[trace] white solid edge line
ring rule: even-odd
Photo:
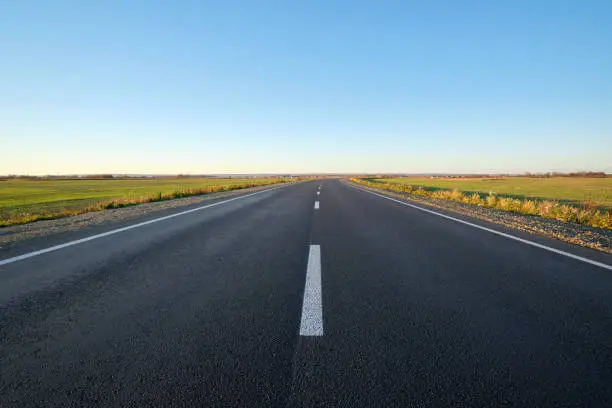
[[[314,209],[319,209],[320,207],[319,201],[315,201],[314,205]]]
[[[510,239],[555,253],[574,259],[596,266],[606,269],[612,270],[612,266],[607,264],[583,257],[561,250],[557,249],[509,234],[505,233],[469,222],[415,205],[380,194],[358,187],[351,185],[351,187],[407,206],[454,221]]]
[[[309,252],[304,294],[301,320],[300,327],[300,336],[323,336],[322,298],[321,275],[321,257],[319,245],[311,245]]]
[[[169,219],[208,208],[245,198],[284,187],[291,184],[284,185],[259,191],[245,195],[233,198],[207,205],[184,211],[166,216],[120,228],[61,244],[9,258],[0,261],[0,266],[16,262],[40,255],[93,240],[122,232]]]

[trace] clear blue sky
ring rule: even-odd
[[[612,2],[608,0],[362,1],[36,1],[4,1],[0,9],[0,174],[127,173],[362,172],[499,172],[596,170],[612,172]]]

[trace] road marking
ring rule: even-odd
[[[432,214],[466,225],[492,233],[513,240],[542,249],[580,261],[609,270],[612,270],[612,265],[610,265],[583,257],[564,251],[512,235],[466,221],[434,211],[412,204],[364,189],[360,187],[350,186],[357,189],[410,207]]]
[[[320,195],[320,191],[317,191],[317,195]]]
[[[242,196],[233,198],[196,208],[165,216],[151,220],[120,228],[76,240],[31,252],[3,260],[0,260],[0,266],[16,262],[65,248],[108,236],[158,222],[166,220],[183,215],[198,211],[245,198],[288,186],[284,185],[282,186],[276,187],[259,191]]]
[[[320,245],[310,245],[305,285],[300,331],[300,336],[323,336],[322,298],[321,275],[321,264]]]
[[[315,201],[314,205],[314,209],[319,209],[320,207],[319,201]]]

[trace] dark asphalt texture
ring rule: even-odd
[[[0,407],[99,406],[263,406],[286,407],[336,406],[495,407],[612,407],[612,271],[441,218],[356,189],[339,180],[323,180],[291,185],[24,260],[0,267]],[[309,244],[321,245],[324,336],[318,338],[298,336]],[[101,232],[99,227],[71,235],[34,240],[0,250],[1,259]],[[477,220],[470,221],[612,265],[612,256],[517,232]],[[316,199],[322,203],[319,211],[312,208]],[[315,194],[319,184],[323,185],[320,197]]]

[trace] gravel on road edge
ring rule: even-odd
[[[269,188],[275,185],[267,185],[255,187],[182,198],[141,204],[127,207],[90,212],[72,216],[49,220],[45,220],[24,224],[0,228],[0,245],[5,245],[45,236],[77,230],[85,227],[104,224],[111,225],[115,223],[137,218],[149,214],[173,208],[178,208],[220,198],[230,198],[237,195]]]
[[[408,193],[401,193],[380,188],[377,189],[350,182],[354,185],[364,189],[403,199],[404,200],[458,213],[491,222],[522,231],[539,234],[563,241],[608,253],[612,253],[612,231],[594,227],[552,219],[526,215],[446,200],[426,197],[415,196]]]

